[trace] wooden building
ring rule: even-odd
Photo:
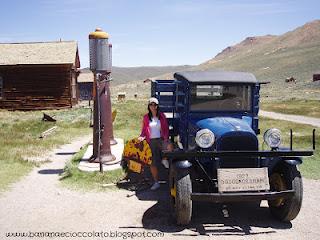
[[[320,81],[320,70],[319,72],[315,72],[313,75],[313,81]]]
[[[88,69],[83,69],[80,74],[78,78],[79,100],[92,100],[93,98],[93,88],[94,76],[92,72]]]
[[[16,110],[51,109],[70,108],[78,102],[78,94],[77,78],[79,73],[80,63],[78,52],[77,42],[73,41],[62,41],[58,42],[17,43],[10,43],[0,44],[0,108]]]

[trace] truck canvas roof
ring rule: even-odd
[[[254,75],[250,73],[244,72],[219,71],[186,71],[184,72],[177,72],[174,74],[174,78],[178,80],[180,80],[192,82],[207,82],[228,83],[258,83],[258,82]]]

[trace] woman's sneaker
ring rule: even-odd
[[[150,189],[153,190],[158,190],[156,189],[160,188],[160,184],[157,180],[151,187]]]
[[[169,164],[168,160],[164,159],[160,162],[162,163],[164,167],[168,169],[169,168]]]

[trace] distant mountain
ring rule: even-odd
[[[165,66],[133,67],[112,67],[112,77],[113,81],[111,83],[111,95],[115,98],[119,92],[126,92],[127,98],[133,98],[135,93],[141,98],[146,98],[150,96],[150,83],[144,83],[143,81],[149,78],[156,77],[160,75],[166,74],[172,75],[172,73],[179,71],[183,71],[189,69],[193,66],[187,65],[180,66]],[[78,82],[87,82],[93,81],[93,75],[91,71],[87,68],[81,70],[81,72],[78,78]]]
[[[238,71],[245,71],[254,73],[258,80],[263,81],[270,81],[270,84],[262,88],[263,97],[275,98],[279,99],[284,98],[313,98],[320,99],[320,82],[312,82],[313,73],[320,71],[320,20],[315,20],[284,34],[279,36],[269,35],[263,36],[249,37],[234,46],[230,46],[223,50],[212,59],[192,68],[194,70],[209,70],[220,69]],[[292,83],[285,83],[285,79],[293,76],[296,80],[296,84]]]
[[[184,65],[180,66],[164,66],[156,67],[158,66],[138,67],[112,67],[112,79],[113,77],[112,85],[115,86],[122,84],[126,84],[137,81],[141,81],[141,82],[146,79],[149,78],[155,77],[163,74],[172,72],[181,71],[188,69],[193,66],[187,65]],[[81,69],[81,72],[79,77],[79,81],[85,81],[88,79],[92,79],[92,75],[91,71],[87,68],[83,69]]]

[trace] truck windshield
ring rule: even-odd
[[[195,84],[191,86],[191,101],[190,110],[193,111],[251,111],[251,86],[247,85],[197,85]]]

